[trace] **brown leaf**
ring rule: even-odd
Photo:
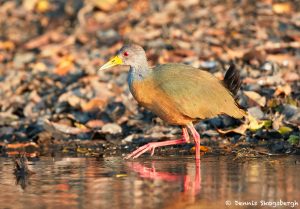
[[[39,148],[39,147],[36,143],[32,142],[27,142],[25,143],[20,143],[8,144],[6,145],[6,149],[22,149],[28,147],[32,146],[31,147]]]
[[[265,97],[260,95],[256,92],[252,91],[244,91],[244,93],[249,99],[262,107],[264,107],[266,103],[266,99]]]
[[[245,49],[231,49],[225,46],[224,47],[224,48],[226,52],[229,56],[231,59],[238,58],[242,58],[245,54],[246,53],[249,51]]]
[[[85,101],[81,98],[73,94],[73,92],[69,92],[71,91],[67,92],[63,94],[58,98],[58,102],[62,102],[67,101],[72,107],[76,107],[80,106],[81,103]]]
[[[247,130],[254,131],[256,131],[264,127],[266,121],[262,121],[258,120],[248,113],[247,117],[246,115],[246,120],[243,124],[238,127],[233,129],[225,130],[217,129],[218,132],[222,134],[233,133],[237,133],[243,135],[245,135]]]
[[[253,50],[250,50],[246,53],[243,55],[243,60],[248,63],[253,64],[259,64],[263,63],[266,59],[266,55],[265,51],[252,49]],[[259,63],[256,63],[257,62]]]
[[[74,65],[73,60],[74,62],[74,57],[70,55],[66,56],[64,56],[61,60],[57,66],[54,70],[54,73],[59,75],[62,76],[66,75],[67,74],[73,69],[74,69]]]
[[[300,80],[300,78],[299,73],[293,72],[287,71],[289,72],[284,73],[283,78],[286,82],[291,82],[295,81]]]
[[[217,129],[218,132],[222,134],[233,133],[237,133],[243,135],[245,135],[246,130],[247,132],[248,126],[245,124],[242,125],[238,127],[233,129],[225,130]]]
[[[281,85],[280,85],[276,87],[276,91],[274,92],[274,96],[278,96],[282,94],[289,96],[291,94],[292,90],[291,86],[288,84],[287,84],[283,86]]]
[[[101,120],[91,120],[89,121],[85,124],[87,127],[95,129],[96,128],[101,128],[104,124],[105,123]]]
[[[50,39],[50,37],[51,33],[47,33],[43,35],[33,39],[26,43],[24,46],[26,49],[31,49],[38,48],[49,43]]]
[[[150,3],[148,0],[134,0],[136,1],[132,1],[132,7],[135,12],[140,13],[141,13],[149,11]]]
[[[67,40],[65,35],[56,31],[50,31],[40,36],[33,38],[26,43],[25,42],[24,48],[27,49],[32,49],[39,48],[48,44],[52,42],[60,42],[64,40]],[[62,46],[60,46],[60,49],[62,49]]]
[[[171,20],[171,19],[167,13],[165,12],[159,12],[154,14],[153,14],[149,20],[148,19],[149,23],[149,24],[154,25],[160,26],[168,24]]]
[[[190,57],[195,56],[195,52],[193,50],[183,49],[176,49],[178,50],[174,50],[174,54],[177,55],[184,57]]]
[[[27,152],[25,153],[27,157],[35,158],[39,156],[39,152],[37,151],[33,151],[33,153],[30,149],[31,152]],[[11,157],[18,156],[20,155],[20,151],[18,149],[17,151],[13,150],[14,151],[6,151],[7,155]]]
[[[14,42],[10,41],[0,41],[0,50],[10,50],[8,51],[13,50],[15,49],[15,45]]]
[[[287,65],[291,67],[292,67],[297,63],[297,59],[299,63],[299,61],[296,57],[292,56],[289,54],[268,54],[266,59],[269,61],[270,61],[281,64]]]
[[[87,112],[99,110],[103,109],[106,105],[108,101],[104,99],[96,98],[91,99],[90,101],[86,103],[82,103],[81,106],[82,110],[85,112]]]
[[[284,115],[282,115],[277,112],[274,117],[273,119],[272,126],[274,130],[278,130],[283,124],[283,121]]]
[[[222,46],[211,46],[211,51],[215,53],[217,57],[218,56],[219,56],[223,54],[224,52],[224,50]]]
[[[257,83],[257,80],[253,78],[249,77],[245,77],[247,78],[244,78],[242,82],[245,84],[253,84]]]

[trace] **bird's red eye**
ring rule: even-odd
[[[123,53],[124,56],[128,56],[129,54],[127,51]]]

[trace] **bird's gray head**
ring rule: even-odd
[[[105,69],[118,65],[125,65],[133,67],[148,67],[146,55],[144,50],[141,46],[133,44],[129,44],[131,45],[125,45],[117,52],[116,56],[110,59],[110,61],[103,65],[100,69],[101,70]]]

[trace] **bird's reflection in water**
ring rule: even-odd
[[[147,166],[140,162],[129,162],[126,164],[130,170],[135,172],[142,178],[148,179],[159,180],[166,182],[182,182],[182,192],[178,193],[179,197],[184,199],[184,202],[186,202],[188,197],[189,202],[194,202],[196,196],[200,194],[201,190],[201,166],[200,161],[197,160],[192,168],[191,163],[183,164],[187,172],[184,173],[180,172],[174,173],[176,172],[159,171],[156,167],[156,161],[152,161],[151,166]],[[161,162],[157,162],[157,164],[161,164]]]
[[[27,186],[28,184],[29,186],[29,176],[35,173],[31,171],[28,166],[28,160],[26,156],[26,153],[23,153],[16,156],[14,163],[15,163],[14,174],[16,178],[16,185],[20,185],[23,190],[25,190]]]
[[[26,175],[16,175],[16,185],[20,185],[23,190],[25,190],[28,185],[30,184],[29,177]]]

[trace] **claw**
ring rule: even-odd
[[[151,151],[151,156],[153,156],[154,155],[155,147],[153,147]]]

